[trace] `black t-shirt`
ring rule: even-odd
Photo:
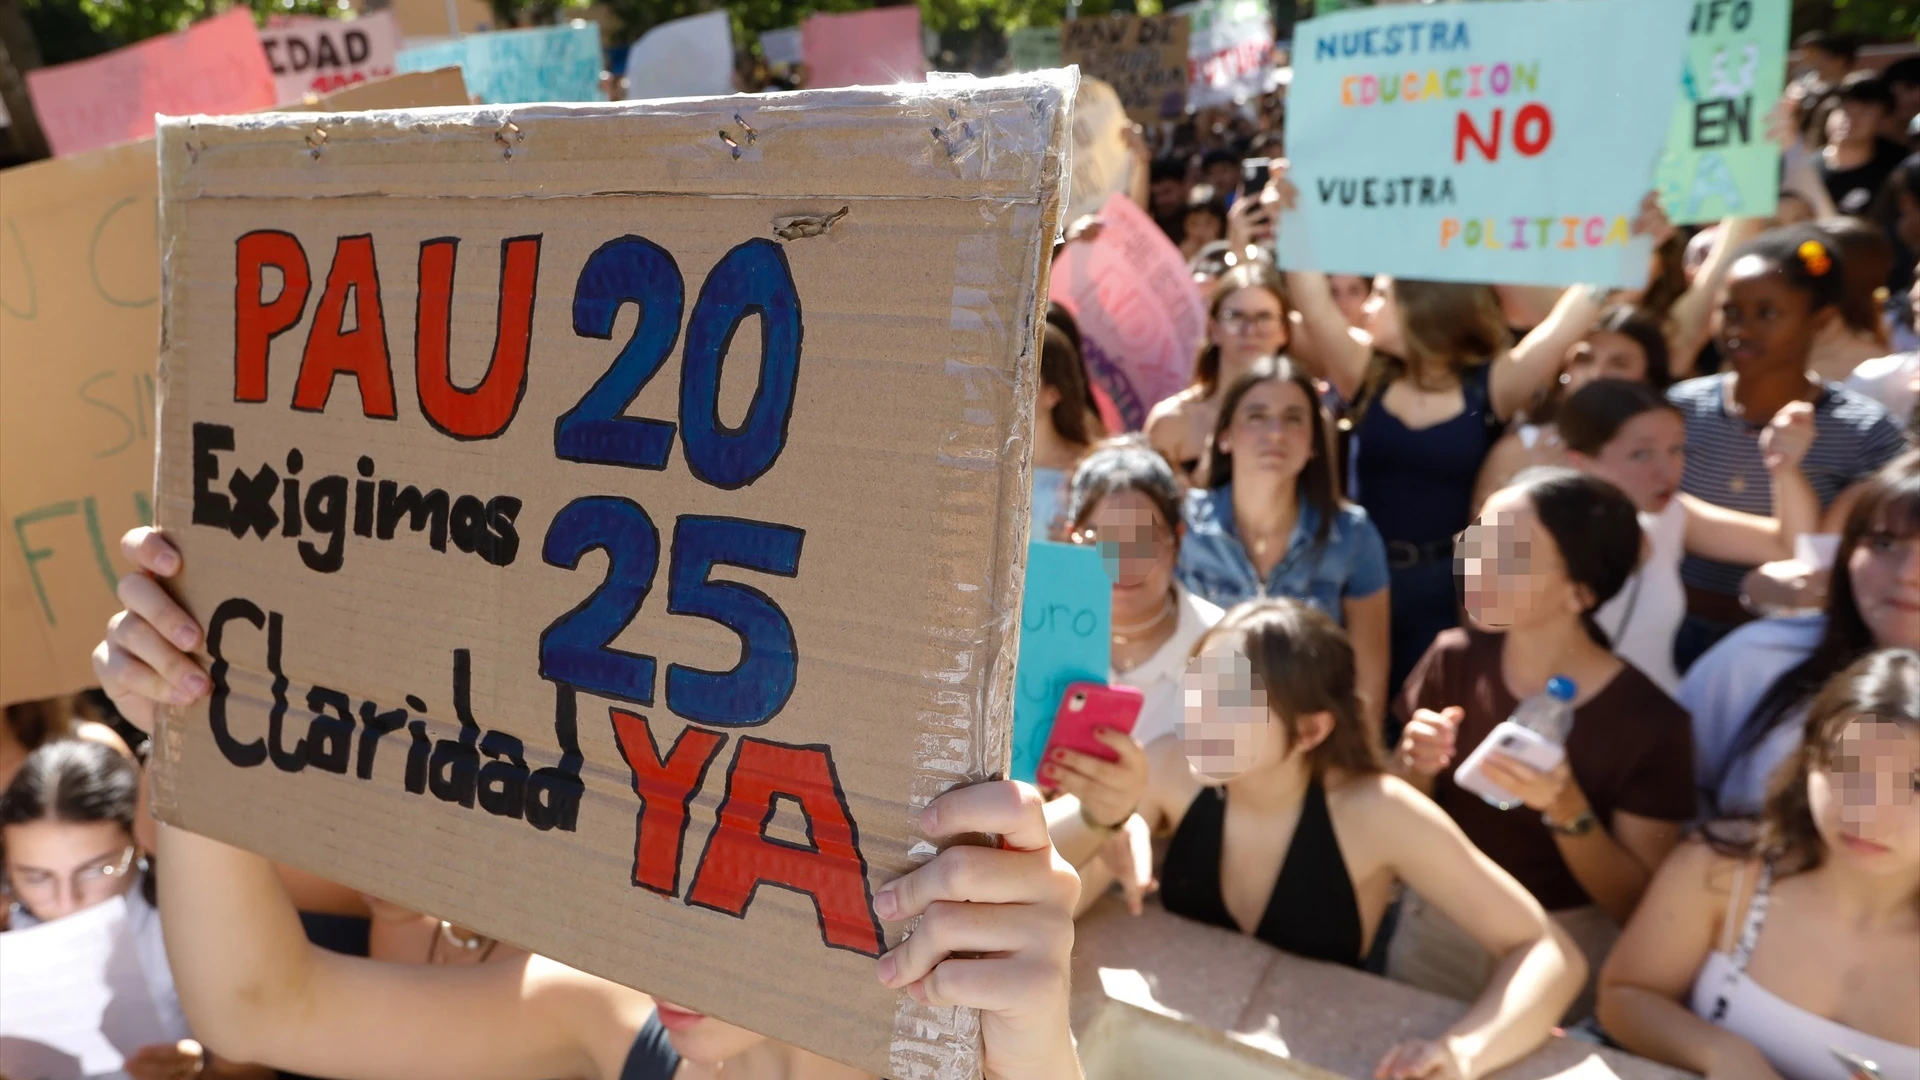
[[[1822,178],[1836,207],[1841,214],[1865,216],[1881,191],[1891,173],[1905,155],[1900,145],[1884,138],[1876,138],[1873,155],[1865,164],[1849,169],[1831,171],[1822,159],[1819,167]]]

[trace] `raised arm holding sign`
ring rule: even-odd
[[[950,951],[1023,951],[935,917],[900,950],[902,921],[949,900],[995,901],[976,890],[893,884],[953,822],[913,814],[948,786],[1005,772],[1015,639],[1003,600],[1020,587],[1027,451],[1013,430],[1030,408],[1046,239],[1055,231],[1069,77],[975,83],[649,109],[333,117],[317,141],[312,120],[171,123],[162,131],[162,215],[168,264],[157,517],[188,569],[172,585],[204,633],[204,677],[155,647],[154,623],[182,619],[136,577],[115,643],[210,691],[163,722],[155,794],[159,816],[873,1072],[910,1075],[973,1055],[978,980],[969,961],[900,998]],[[1051,1024],[1045,993],[1009,1008],[1034,1032]],[[1062,1063],[1044,1038],[1020,1036],[1007,1053]],[[1034,929],[1027,942],[1064,963],[1065,945]]]

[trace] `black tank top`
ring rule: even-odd
[[[1299,820],[1266,907],[1254,933],[1257,938],[1277,948],[1299,956],[1356,967],[1362,965],[1362,923],[1351,880],[1331,824],[1323,788],[1317,780],[1307,789]],[[1194,798],[1166,851],[1161,874],[1162,906],[1178,915],[1227,929],[1241,931],[1223,901],[1220,885],[1226,796],[1223,788],[1207,786]]]
[[[621,1071],[620,1080],[671,1080],[681,1059],[670,1043],[666,1031],[659,1021],[657,1014],[651,1014],[637,1035]]]

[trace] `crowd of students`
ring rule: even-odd
[[[1168,134],[1135,195],[1190,260],[1210,318],[1189,388],[1153,407],[1142,433],[1108,437],[1071,316],[1055,308],[1038,347],[1041,386],[1032,437],[1035,535],[1101,548],[1112,580],[1111,680],[1143,694],[1135,727],[1098,733],[1110,756],[1058,750],[1040,766],[1042,788],[998,781],[948,793],[921,818],[926,835],[997,834],[1000,848],[954,848],[874,897],[887,919],[923,916],[917,931],[876,964],[876,978],[921,1000],[981,1008],[988,1074],[1008,1080],[1077,1075],[1065,1001],[1073,919],[1109,891],[1312,958],[1371,971],[1472,1003],[1445,1033],[1381,1048],[1381,1080],[1482,1076],[1527,1055],[1558,1026],[1715,1078],[1920,1077],[1920,459],[1920,274],[1920,58],[1857,73],[1845,42],[1821,36],[1775,119],[1786,163],[1776,219],[1730,219],[1686,236],[1648,200],[1634,226],[1656,249],[1645,288],[1550,290],[1280,271],[1270,253],[1294,195],[1281,154],[1278,102],[1202,116]],[[292,1070],[322,1076],[833,1077],[851,1070],[732,1026],[145,818],[135,744],[160,705],[195,702],[211,688],[194,655],[203,633],[165,589],[182,559],[158,532],[136,529],[123,543],[135,566],[94,664],[121,731],[43,706],[11,706],[0,732],[0,849],[12,927],[25,927],[121,901],[172,1041],[137,1050],[125,1067],[138,1080]],[[1572,715],[1561,766],[1544,771],[1503,750],[1486,755],[1482,774],[1513,796],[1497,806],[1458,781],[1460,764],[1551,683]],[[1265,159],[1265,186],[1243,185],[1246,159]],[[365,927],[343,944],[328,916]]]

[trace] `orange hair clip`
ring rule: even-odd
[[[1831,258],[1821,243],[1810,239],[1799,245],[1796,252],[1808,273],[1816,277],[1824,277],[1832,267]]]

